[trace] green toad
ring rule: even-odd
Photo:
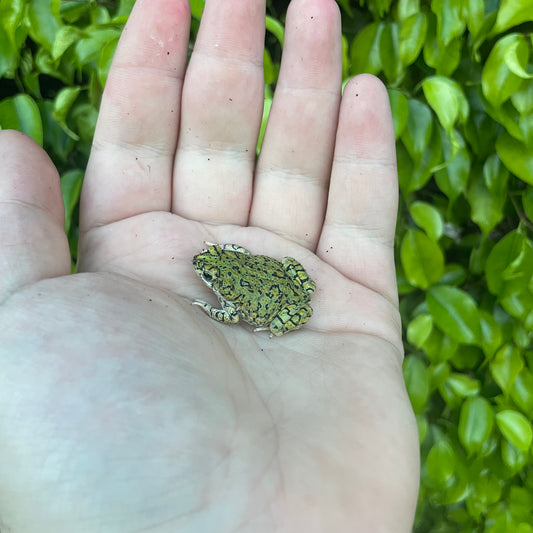
[[[303,326],[312,315],[312,309],[309,304],[310,298],[316,287],[301,264],[293,258],[285,257],[281,262],[268,256],[253,255],[247,250],[235,244],[214,244],[205,242],[208,248],[193,258],[193,265],[196,272],[217,296],[221,306],[220,310],[201,300],[195,300],[192,304],[199,305],[212,319],[225,323],[236,323],[241,319],[257,327],[254,331],[270,331],[272,336],[279,336]]]

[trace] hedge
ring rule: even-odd
[[[533,86],[532,49],[533,9],[530,0],[338,0],[343,18],[343,79],[365,71],[380,76],[388,87],[394,116],[401,196],[396,245],[398,281],[405,334],[404,375],[419,427],[422,468],[420,497],[415,526],[415,532],[502,532],[533,533],[533,245]],[[107,1],[13,0],[0,3],[0,128],[19,128],[45,147],[60,171],[66,211],[65,228],[76,261],[78,201],[102,91],[116,44],[134,0]],[[265,68],[265,123],[275,87],[283,43],[286,1],[267,1]],[[195,37],[203,6],[202,0],[191,0],[192,15],[191,44]]]

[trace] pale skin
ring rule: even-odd
[[[58,175],[46,153],[18,132],[0,131],[0,529],[4,532],[270,532],[409,532],[412,526],[419,479],[417,431],[400,370],[403,357],[393,254],[398,191],[392,123],[386,90],[376,78],[362,74],[348,83],[341,101],[341,36],[339,11],[333,0],[293,0],[288,12],[282,69],[261,154],[254,168],[256,142],[263,104],[264,1],[254,0],[208,1],[191,62],[185,71],[189,33],[188,0],[138,0],[123,35],[106,86],[82,194],[78,273],[71,275]],[[223,325],[212,320],[190,302],[198,298],[217,303],[213,295],[192,270],[191,257],[202,250],[204,241],[239,244],[256,254],[297,257],[318,286],[312,299],[313,317],[302,329],[274,339],[245,325]]]

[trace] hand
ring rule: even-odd
[[[264,2],[249,0],[207,2],[198,39],[186,71],[189,24],[188,0],[138,0],[119,44],[105,90],[82,195],[78,273],[72,275],[57,173],[44,151],[20,133],[0,131],[0,376],[0,528],[13,532],[278,532],[411,531],[418,484],[418,442],[414,420],[402,378],[402,347],[393,254],[397,198],[394,135],[386,91],[377,78],[356,76],[346,87],[341,102],[341,40],[339,11],[333,0],[293,0],[288,12],[283,62],[261,154],[254,169],[256,143],[263,103]],[[318,285],[311,302],[315,314],[302,329],[274,339],[243,324],[228,326],[213,321],[190,302],[197,298],[216,300],[192,269],[191,258],[203,248],[203,241],[240,244],[255,253],[298,258]]]

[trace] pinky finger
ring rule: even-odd
[[[317,251],[319,256],[349,278],[383,295],[392,302],[397,302],[397,294],[393,248],[398,202],[398,187],[394,131],[387,90],[378,78],[367,74],[354,77],[346,86],[341,103],[326,215]]]

